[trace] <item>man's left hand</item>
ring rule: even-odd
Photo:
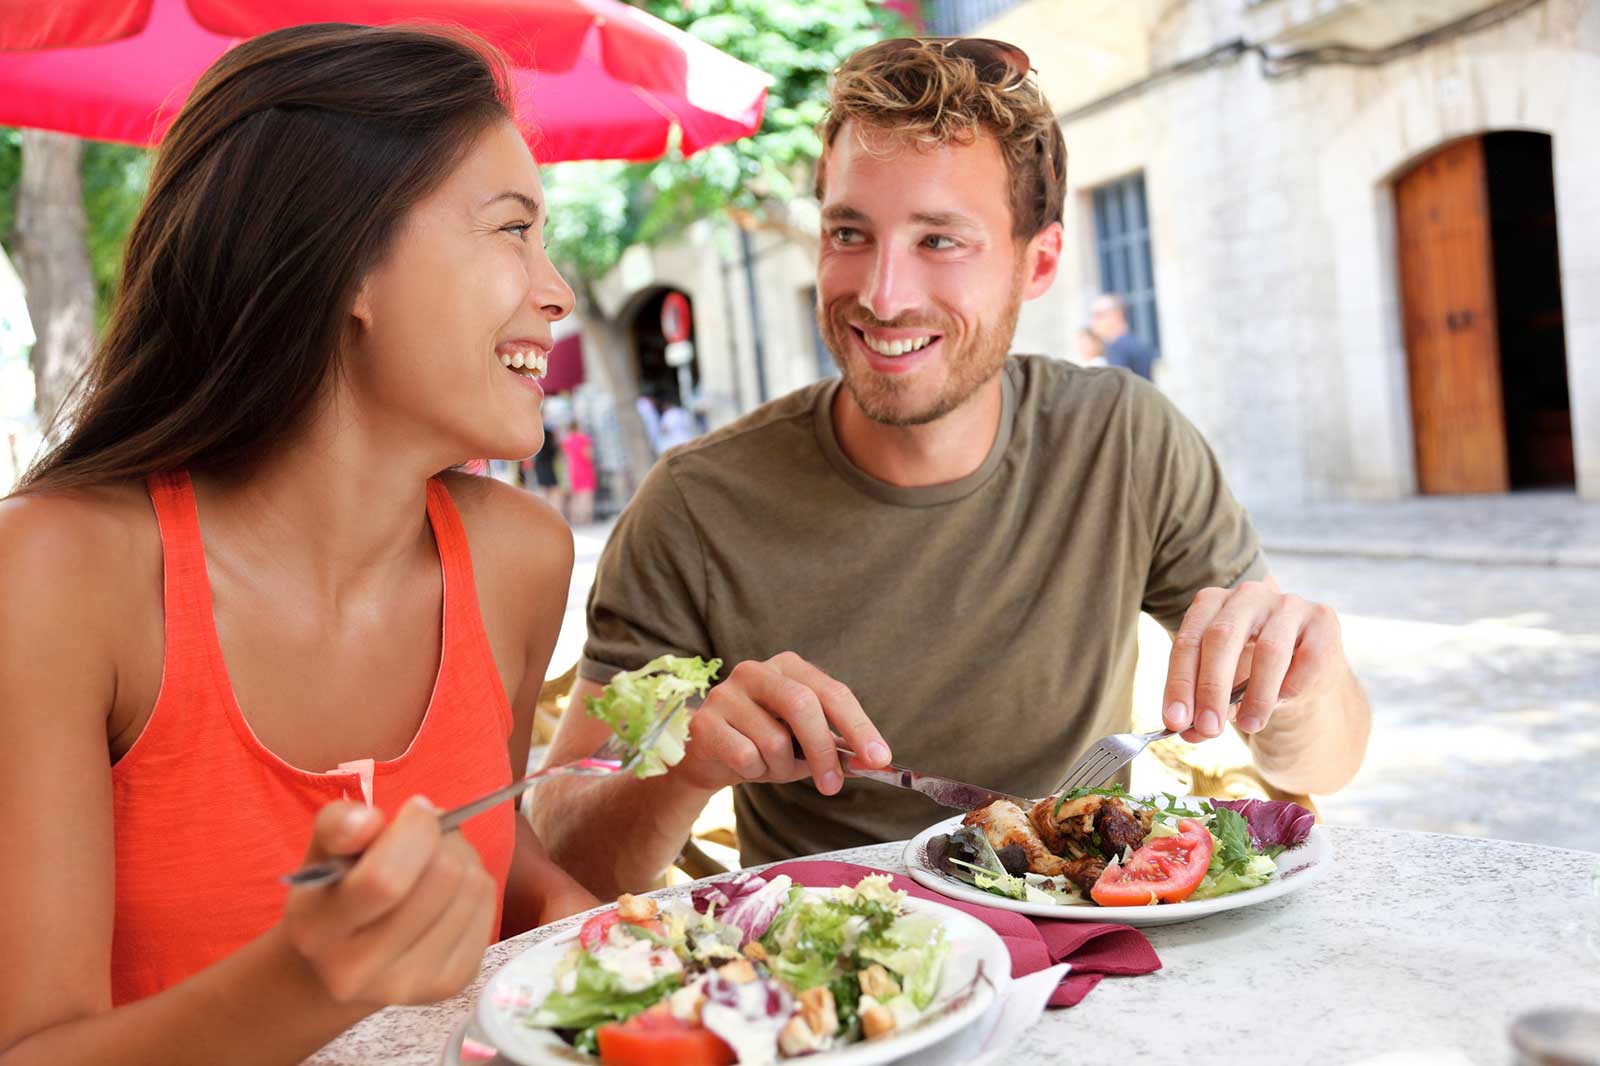
[[[1193,744],[1220,735],[1230,715],[1229,696],[1234,686],[1248,675],[1249,685],[1238,708],[1236,727],[1246,735],[1263,731],[1282,701],[1294,700],[1348,675],[1338,619],[1331,608],[1282,592],[1270,576],[1263,581],[1243,583],[1231,589],[1207,588],[1196,595],[1173,641],[1163,702],[1165,725]]]

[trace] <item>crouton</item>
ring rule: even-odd
[[[655,919],[659,914],[659,907],[655,899],[624,894],[618,898],[617,907],[619,917],[626,922],[639,923]]]
[[[810,1029],[820,1036],[832,1036],[838,1031],[838,1019],[835,1001],[830,989],[825,986],[817,986],[800,993],[798,997],[799,1007],[798,1016],[803,1018]]]
[[[889,1000],[900,994],[900,988],[895,980],[881,964],[873,964],[858,974],[858,980],[862,993],[881,1001]]]
[[[892,1011],[887,1007],[877,1003],[863,1011],[860,1016],[863,1032],[867,1040],[875,1040],[889,1035],[895,1030],[896,1022]]]
[[[752,982],[758,978],[753,965],[748,959],[741,958],[729,962],[717,968],[716,972],[725,979],[736,984],[742,984]]]

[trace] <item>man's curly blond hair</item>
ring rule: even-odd
[[[925,147],[973,143],[982,131],[994,136],[1007,166],[1014,237],[1028,240],[1050,224],[1062,220],[1066,172],[1066,145],[1051,108],[1033,78],[1003,71],[997,84],[995,63],[978,64],[964,55],[950,55],[951,39],[896,39],[869,46],[853,54],[833,75],[826,115],[819,129],[824,151],[817,168],[815,193],[820,201],[824,192],[828,152],[844,123],[855,121],[858,133],[867,130],[887,132]]]

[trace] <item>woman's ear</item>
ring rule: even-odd
[[[360,284],[356,293],[351,310],[351,316],[354,320],[358,331],[367,331],[371,329],[373,322],[373,303],[371,294],[370,281],[370,273]]]

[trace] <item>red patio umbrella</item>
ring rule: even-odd
[[[309,21],[348,21],[378,24],[419,20],[460,24],[490,39],[510,57],[519,115],[537,127],[534,151],[541,163],[581,159],[653,160],[666,152],[672,125],[680,127],[684,154],[753,133],[759,127],[769,77],[620,0],[49,0],[0,0],[0,48],[28,48],[32,51],[0,51],[0,123],[55,130],[93,139],[152,145],[159,140],[199,75],[241,37]]]

